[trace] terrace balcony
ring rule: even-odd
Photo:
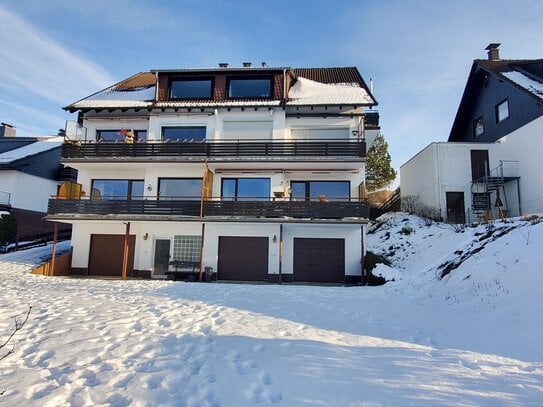
[[[161,157],[195,158],[260,157],[347,157],[362,158],[366,156],[366,142],[362,139],[330,139],[278,140],[247,140],[220,140],[192,141],[188,140],[166,141],[140,141],[132,143],[119,142],[87,141],[66,142],[62,145],[61,156],[65,159],[102,158],[108,159],[121,157],[132,158]]]
[[[181,199],[174,197],[150,197],[128,198],[124,197],[103,199],[49,199],[48,214],[50,218],[78,215],[86,216],[119,215],[161,216],[182,216],[198,218],[204,217],[288,218],[331,219],[354,218],[369,218],[369,207],[366,201],[356,199],[326,200],[290,200],[286,199],[276,200],[272,198],[246,198],[239,200],[217,198],[202,200],[198,197]]]

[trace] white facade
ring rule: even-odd
[[[543,116],[501,138],[497,143],[459,143],[454,142],[432,143],[400,167],[402,199],[415,195],[420,203],[436,209],[443,218],[447,217],[446,192],[463,192],[465,201],[466,221],[477,221],[472,209],[473,194],[481,191],[482,186],[472,185],[471,160],[471,150],[488,150],[489,170],[502,166],[505,180],[500,198],[504,204],[504,212],[508,217],[543,212],[543,163],[539,156],[543,148],[543,140],[539,135],[543,134]],[[492,194],[491,203],[495,203],[495,193]]]
[[[78,182],[81,186],[83,200],[99,208],[102,202],[105,209],[115,199],[98,188],[121,181],[138,192],[138,196],[127,192],[121,205],[159,208],[157,212],[97,212],[53,213],[50,219],[73,224],[73,269],[86,273],[96,264],[98,247],[105,252],[110,238],[117,248],[128,222],[134,245],[133,269],[163,279],[170,272],[184,272],[198,264],[198,270],[211,269],[220,277],[224,271],[230,245],[246,245],[239,253],[254,244],[255,251],[263,255],[254,261],[255,268],[266,269],[266,276],[255,281],[279,281],[279,275],[286,277],[283,281],[314,281],[295,278],[303,259],[308,266],[308,252],[324,257],[310,264],[323,270],[323,262],[334,268],[334,282],[361,282],[365,220],[360,214],[366,204],[359,201],[359,191],[365,180],[364,121],[364,108],[375,104],[374,98],[358,83],[320,84],[316,89],[320,92],[316,100],[313,87],[295,98],[284,89],[283,95],[278,95],[278,75],[269,83],[275,90],[268,100],[215,99],[235,74],[246,79],[240,71],[210,71],[204,75],[227,75],[224,84],[217,79],[210,97],[192,102],[171,100],[164,96],[167,81],[182,80],[184,73],[158,73],[156,101],[116,101],[110,106],[108,100],[88,98],[73,105],[83,112],[82,127],[67,127],[69,141],[75,147],[112,148],[113,154],[70,156],[64,163],[78,170]],[[266,147],[265,152],[236,154],[230,150],[211,154],[209,149],[236,148],[243,143],[248,149]],[[122,129],[139,131],[137,141],[133,143],[113,134]],[[190,211],[168,215],[168,202],[190,206]],[[175,153],[130,155],[131,146],[144,151],[169,149]],[[201,180],[202,189],[190,197],[182,191],[196,191],[192,182]],[[206,153],[177,153],[176,146],[200,152],[204,146]],[[249,261],[239,257],[231,268],[243,268]],[[339,208],[341,216],[322,211],[327,208]],[[171,187],[175,194],[163,192],[176,182],[183,186]],[[100,138],[100,131],[105,131],[110,140]],[[252,190],[264,195],[248,196]],[[155,76],[146,75],[149,85]],[[186,75],[188,82],[199,80]],[[203,213],[204,203],[211,210]],[[234,206],[242,212],[228,211]],[[311,274],[313,269],[306,267],[305,272]],[[238,195],[243,185],[245,195]],[[286,87],[286,76],[280,76]],[[373,126],[368,135],[374,137]],[[267,264],[258,263],[265,257]]]
[[[42,212],[46,212],[49,198],[57,193],[57,182],[52,180],[13,170],[8,170],[0,172],[0,191],[6,192],[10,194],[10,205],[15,208]]]

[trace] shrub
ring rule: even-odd
[[[375,268],[377,264],[384,264],[391,267],[391,263],[385,256],[377,254],[373,252],[368,250],[365,255],[364,260],[364,268],[368,273]]]
[[[414,229],[410,227],[406,226],[404,226],[398,233],[409,236],[411,234],[414,232]]]

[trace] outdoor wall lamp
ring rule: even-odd
[[[152,191],[152,187],[151,184],[148,184],[147,186],[147,190],[150,191]]]
[[[148,232],[147,234],[146,232],[144,236],[143,234],[143,240],[147,240],[149,236]]]
[[[274,235],[272,240],[274,244],[275,243],[277,242],[277,237],[278,236]]]

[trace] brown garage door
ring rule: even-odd
[[[92,234],[91,239],[89,263],[89,275],[108,276],[113,276],[120,277],[122,272],[123,252],[125,235]],[[129,274],[133,271],[134,261],[135,235],[129,235],[129,247],[128,266],[127,273]]]
[[[331,282],[336,283],[345,281],[345,244],[344,239],[297,238],[294,238],[294,281],[309,282]]]
[[[254,281],[263,281],[267,280],[268,274],[268,249],[269,243],[267,237],[242,237],[220,236],[219,241],[218,268],[218,279],[223,280]]]

